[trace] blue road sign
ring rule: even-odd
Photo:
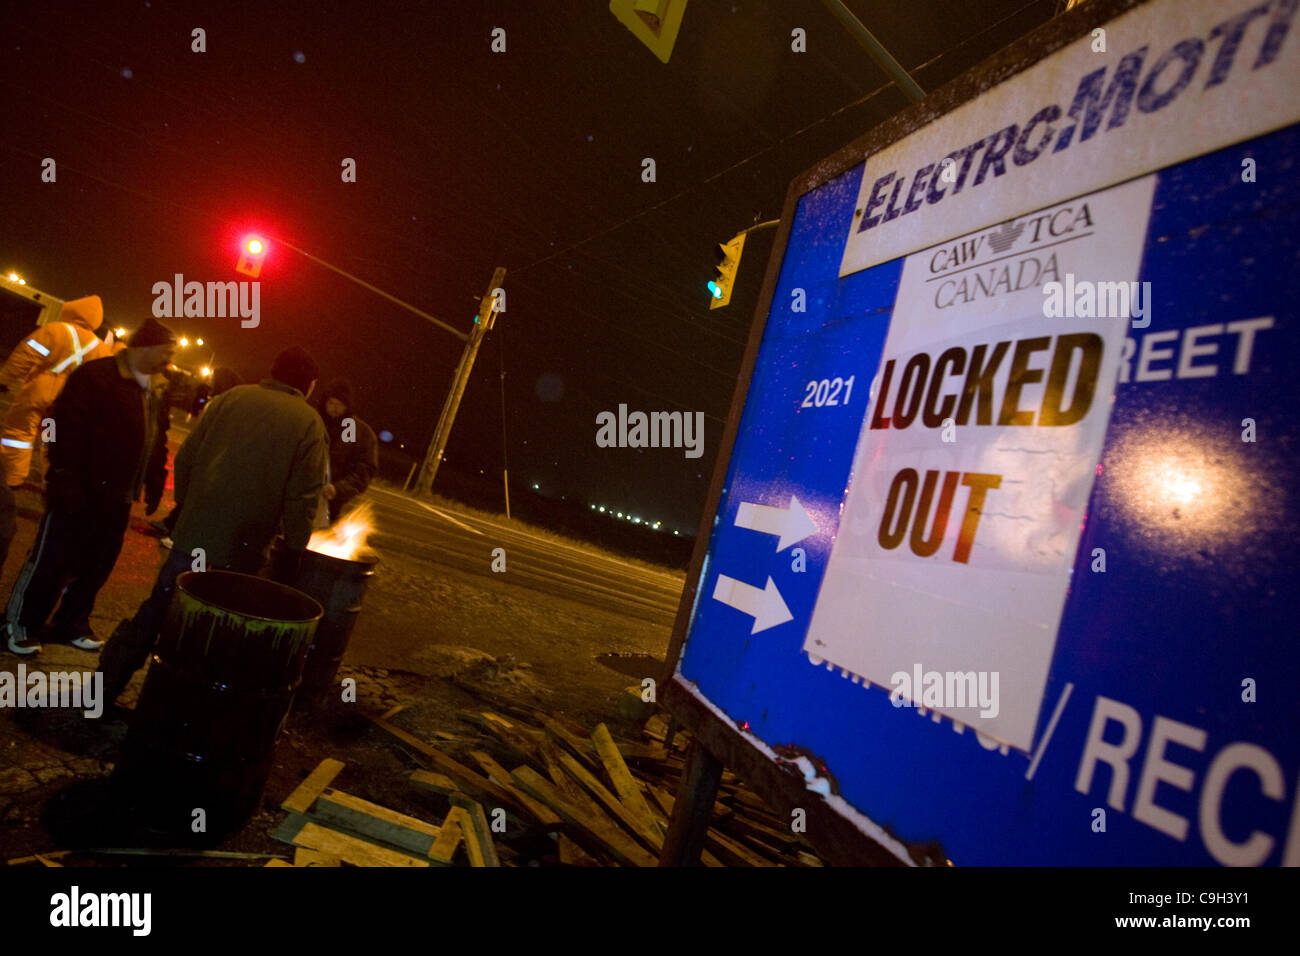
[[[1300,214],[1294,196],[1300,142],[1296,3],[1190,2],[1144,4],[1085,37],[798,198],[751,380],[678,664],[678,679],[773,760],[800,761],[813,792],[832,793],[832,806],[900,858],[925,843],[959,864],[1300,865],[1300,550],[1297,490],[1300,425],[1288,401],[1300,371]]]

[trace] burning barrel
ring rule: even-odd
[[[203,810],[205,830],[197,842],[216,840],[242,826],[255,810],[271,770],[274,749],[302,675],[304,660],[323,611],[316,601],[295,590],[264,579],[233,572],[216,571],[181,573],[113,779],[141,825],[174,839],[195,839],[196,810]]]
[[[334,527],[313,534],[294,586],[320,603],[324,612],[307,657],[302,680],[303,695],[320,696],[337,689],[336,675],[348,646],[370,579],[374,574],[379,557],[366,549],[366,538],[373,527],[369,505],[364,504],[338,520]],[[282,540],[276,539],[275,548],[283,547]]]

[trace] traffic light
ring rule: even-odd
[[[719,276],[709,282],[708,287],[712,297],[710,304],[710,310],[725,306],[729,303],[740,261],[746,235],[743,231],[725,244],[719,244],[718,264],[714,267]]]
[[[240,254],[236,267],[236,271],[254,278],[259,276],[266,252],[266,245],[261,239],[255,236],[248,236],[241,243]]]

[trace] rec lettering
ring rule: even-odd
[[[1104,347],[1103,339],[1095,333],[1075,333],[977,345],[970,349],[952,346],[935,357],[923,352],[909,357],[895,383],[896,358],[886,361],[870,429],[906,428],[919,418],[926,428],[940,428],[949,417],[958,425],[1038,426],[1059,427],[1072,425],[1085,418],[1093,403]],[[1046,382],[1037,409],[1022,407],[1024,389]],[[1009,366],[1000,401],[994,380],[1004,361]],[[1071,394],[1065,395],[1071,371],[1077,362],[1078,372]]]

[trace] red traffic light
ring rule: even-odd
[[[265,244],[261,239],[254,236],[248,236],[242,244],[240,254],[236,267],[237,271],[255,278],[259,276],[266,250]]]

